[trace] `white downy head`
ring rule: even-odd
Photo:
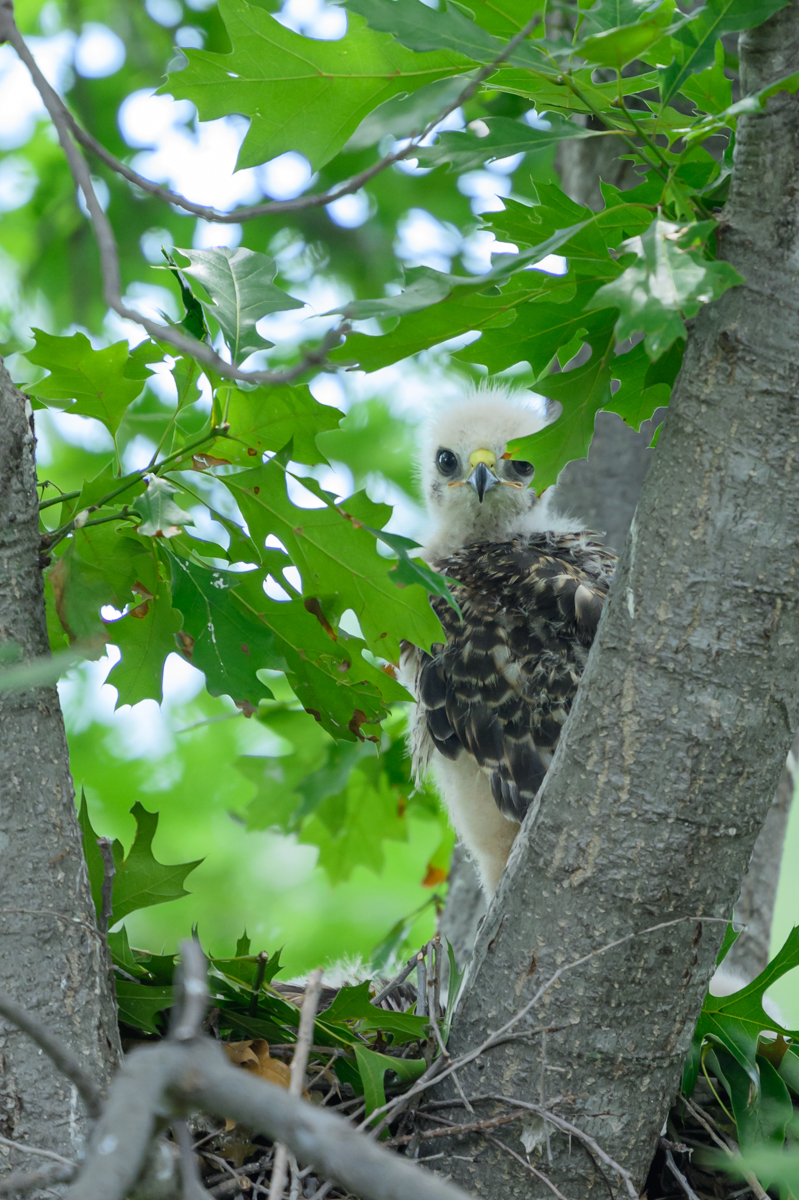
[[[509,458],[508,447],[549,424],[538,399],[504,386],[485,386],[435,412],[423,429],[420,450],[421,484],[431,525],[424,556],[432,561],[477,541],[502,541],[523,533],[549,529],[578,529],[579,522],[560,519],[551,514],[547,500],[538,498],[533,485],[534,464]]]

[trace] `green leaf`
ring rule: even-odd
[[[117,868],[113,890],[113,923],[117,922],[133,911],[174,900],[189,894],[183,885],[187,875],[202,863],[202,859],[187,863],[168,865],[160,864],[153,855],[152,842],[158,826],[159,815],[146,811],[138,801],[131,810],[137,825],[134,841],[126,857],[120,842],[114,841],[114,856]]]
[[[389,563],[377,553],[373,537],[363,527],[364,493],[360,493],[337,506],[326,502],[325,508],[299,509],[288,500],[284,470],[275,459],[262,466],[224,480],[236,499],[257,545],[262,547],[269,534],[279,538],[302,575],[305,604],[316,597],[325,609],[324,599],[332,594],[337,612],[353,609],[369,646],[375,654],[397,661],[401,637],[425,648],[441,637],[438,623],[423,591],[397,588],[388,575]],[[310,488],[313,481],[305,479],[303,483]]]
[[[396,96],[384,102],[364,119],[345,145],[344,152],[355,152],[374,145],[387,135],[398,138],[420,134],[429,122],[451,103],[455,101],[468,84],[468,77],[462,75],[428,84],[409,95]]]
[[[538,112],[583,113],[612,112],[616,105],[619,93],[619,84],[615,79],[605,83],[594,83],[592,78],[595,68],[587,67],[572,71],[570,77],[577,86],[578,95],[567,87],[562,75],[543,76],[526,70],[502,67],[491,78],[490,85],[492,89],[518,95],[533,101]],[[621,79],[621,91],[623,96],[639,93],[658,86],[658,72],[653,71]]]
[[[400,561],[389,573],[395,583],[402,586],[421,584],[429,594],[443,597],[452,608],[461,616],[460,606],[447,585],[455,582],[432,570],[421,558],[411,558],[407,551],[421,547],[411,539],[364,526],[371,534],[395,551]]]
[[[56,614],[71,643],[77,642],[89,649],[92,643],[101,654],[107,640],[106,626],[100,615],[101,607],[108,605],[122,611],[132,599],[134,586],[139,578],[149,582],[154,579],[154,561],[145,546],[129,537],[120,536],[110,524],[76,529],[63,554],[56,562],[48,576],[53,592]]]
[[[385,1085],[385,1077],[388,1072],[393,1072],[402,1083],[413,1083],[424,1074],[427,1065],[423,1059],[403,1059],[380,1054],[356,1044],[354,1048],[364,1092],[365,1108],[367,1117],[376,1109],[386,1104]]]
[[[535,469],[533,484],[538,495],[556,482],[560,472],[569,461],[586,456],[592,439],[596,413],[611,403],[613,330],[612,315],[590,340],[592,357],[584,366],[538,379],[535,386],[539,393],[561,403],[562,413],[542,431],[522,439],[509,448],[515,456],[533,462]]]
[[[227,391],[227,420],[230,426],[230,436],[224,444],[224,454],[234,461],[251,464],[262,459],[264,452],[276,452],[293,440],[292,453],[298,461],[311,464],[327,461],[316,445],[317,434],[336,429],[343,415],[338,409],[316,402],[306,386],[272,386],[247,390],[231,387]]]
[[[144,699],[151,698],[161,702],[164,659],[178,648],[175,638],[182,625],[181,614],[172,608],[168,589],[165,584],[159,582],[151,599],[146,599],[126,616],[107,623],[107,640],[119,647],[122,657],[109,673],[108,682],[118,690],[118,705],[135,704]]]
[[[763,1055],[757,1055],[756,1066],[759,1077],[759,1088],[753,1089],[748,1071],[742,1067],[735,1057],[720,1047],[715,1047],[706,1055],[708,1068],[718,1075],[728,1093],[736,1126],[737,1139],[744,1151],[770,1142],[780,1147],[784,1144],[786,1127],[795,1113],[786,1085],[770,1062]]]
[[[238,112],[252,119],[239,155],[238,169],[254,166],[289,150],[302,152],[316,170],[336,155],[369,112],[394,95],[411,92],[438,79],[461,73],[472,64],[459,54],[443,53],[418,56],[393,43],[391,39],[367,28],[357,16],[350,14],[346,38],[333,42],[308,39],[286,28],[265,10],[244,0],[220,0],[219,9],[234,49],[231,55],[188,49],[188,67],[172,75],[164,89],[176,97],[193,100],[203,121]]]
[[[725,932],[716,960],[716,967],[719,967],[730,950],[740,936],[741,930],[736,930],[731,920],[726,927]]]
[[[620,386],[604,410],[616,413],[633,429],[640,430],[642,423],[652,417],[657,408],[668,404],[674,379],[661,379],[652,384],[648,383],[652,369],[667,358],[671,351],[655,364],[651,363],[645,349],[644,343],[639,342],[634,348],[623,354],[615,354],[611,361],[612,376],[620,381]],[[672,348],[679,347],[679,361],[682,357],[681,342],[675,342]]]
[[[503,42],[476,24],[458,7],[445,1],[437,11],[417,0],[347,0],[348,11],[359,13],[374,30],[390,34],[405,46],[417,52],[450,51],[462,62],[466,59],[485,64],[493,62],[505,49]],[[516,66],[542,70],[542,56],[530,46],[523,43],[513,51],[506,61]]]
[[[395,1045],[424,1039],[428,1023],[426,1018],[410,1013],[398,1013],[375,1006],[370,1000],[371,984],[366,980],[355,986],[345,986],[340,989],[331,1005],[324,1013],[325,1020],[335,1022],[356,1021],[359,1032],[371,1032],[379,1030],[392,1035]]]
[[[799,964],[799,925],[792,930],[782,948],[761,974],[745,987],[730,995],[718,997],[707,994],[695,1031],[691,1051],[684,1069],[682,1089],[690,1097],[698,1075],[702,1047],[708,1038],[722,1045],[747,1073],[756,1090],[760,1090],[760,1080],[756,1060],[758,1040],[761,1032],[767,1029],[796,1038],[799,1033],[785,1029],[764,1011],[762,1000],[765,992],[781,977]]]
[[[191,516],[179,507],[172,498],[179,491],[170,481],[162,477],[154,475],[147,480],[147,487],[144,493],[136,498],[131,508],[141,518],[136,530],[142,537],[174,537],[181,533],[183,525],[191,522]]]
[[[169,987],[159,987],[139,983],[124,979],[115,974],[114,981],[120,1021],[147,1034],[160,1035],[163,1031],[156,1023],[155,1018],[157,1014],[171,1007],[173,998],[173,989]]]
[[[416,271],[408,271],[406,276],[412,280],[398,295],[366,300],[353,300],[342,304],[341,308],[331,311],[340,312],[348,318],[361,320],[376,317],[394,317],[423,310],[445,298],[451,290],[451,277],[427,268],[422,268]]]
[[[720,38],[715,45],[713,65],[706,70],[687,78],[680,87],[681,94],[693,102],[699,114],[720,114],[732,105],[732,84],[724,72],[724,47]]]
[[[234,249],[222,247],[202,250],[179,249],[178,253],[189,259],[190,264],[182,272],[201,284],[210,298],[211,304],[201,299],[205,310],[220,326],[234,362],[238,363],[254,352],[272,346],[255,329],[258,320],[271,313],[305,307],[304,303],[290,296],[272,282],[277,272],[276,262],[269,256],[241,247]]]
[[[472,132],[447,131],[439,134],[433,145],[422,147],[414,154],[421,166],[434,167],[446,162],[451,164],[450,171],[459,171],[473,169],[488,161],[522,153],[548,151],[565,139],[595,136],[594,132],[571,123],[568,119],[553,113],[534,126],[506,117],[488,118],[484,123],[489,131],[481,137]]]
[[[629,62],[646,56],[646,51],[662,38],[674,11],[673,0],[637,3],[633,0],[612,0],[608,3],[602,1],[588,14],[581,32],[590,34],[574,47],[574,51],[590,63],[619,70]],[[612,26],[604,24],[607,19],[614,21]],[[597,25],[601,26],[597,32],[591,32]]]
[[[272,693],[256,676],[260,669],[283,669],[284,661],[277,651],[274,636],[262,623],[252,619],[240,607],[232,603],[230,594],[242,577],[235,573],[208,569],[170,554],[172,570],[172,602],[183,615],[181,638],[184,657],[205,674],[207,689],[212,696],[229,695],[236,703],[247,703],[256,709],[261,699],[271,698]]]
[[[661,101],[665,104],[680,90],[691,75],[702,71],[713,64],[716,41],[726,33],[755,27],[786,6],[788,0],[709,0],[693,19],[685,24],[674,34],[673,41],[676,54],[674,61],[660,72]]]
[[[99,419],[114,436],[126,411],[142,390],[142,379],[130,379],[123,373],[129,354],[128,341],[121,341],[100,350],[94,350],[85,334],[76,333],[69,337],[57,337],[33,327],[36,345],[25,354],[30,362],[49,369],[50,375],[26,390],[45,402],[74,414]]]
[[[363,866],[377,874],[383,870],[385,859],[384,841],[407,841],[407,823],[400,814],[401,799],[382,774],[371,781],[360,771],[353,771],[344,792],[328,798],[317,807],[313,816],[304,826],[299,836],[300,842],[317,846],[319,850],[319,863],[334,884],[348,880],[356,866]]]
[[[728,262],[709,262],[703,255],[698,226],[682,228],[657,217],[642,236],[631,239],[623,245],[637,257],[616,280],[602,286],[588,306],[600,308],[612,305],[618,307],[620,315],[616,325],[616,335],[620,342],[638,332],[644,332],[646,351],[653,360],[663,354],[675,340],[687,336],[682,318],[695,316],[703,304],[718,297],[726,290],[743,282],[742,277]]]
[[[278,651],[285,661],[288,681],[301,704],[333,737],[353,741],[362,736],[361,729],[377,723],[387,714],[383,696],[393,681],[363,659],[360,652],[363,645],[358,639],[331,637],[315,614],[298,598],[283,602],[271,600],[263,590],[264,573],[252,572],[245,575],[232,594],[232,600],[274,633]]]

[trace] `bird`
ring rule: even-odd
[[[577,519],[558,513],[553,488],[539,497],[534,489],[535,463],[511,457],[513,444],[549,424],[537,397],[512,388],[489,384],[472,389],[434,414],[421,432],[418,468],[430,527],[419,557],[446,579],[460,613],[442,595],[429,597],[446,637],[425,650],[403,641],[398,676],[413,698],[408,731],[413,773],[419,786],[430,770],[458,836],[473,861],[488,899],[493,896],[521,823],[546,774],[580,681],[616,565],[616,555]]]

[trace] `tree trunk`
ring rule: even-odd
[[[107,1080],[119,1054],[115,1007],[109,984],[104,947],[97,930],[83,856],[62,717],[56,687],[39,687],[0,695],[0,989],[63,1037],[102,1084]],[[0,361],[0,652],[20,653],[23,661],[49,654],[39,547],[33,420],[26,413],[26,399],[13,385]],[[74,1159],[82,1141],[84,1114],[73,1088],[13,1025],[0,1021],[0,1135],[44,1147]],[[41,1165],[18,1151],[4,1148],[1,1169]]]
[[[769,101],[767,112],[740,119],[731,196],[720,232],[720,252],[747,280],[701,312],[690,331],[686,357],[582,685],[536,807],[529,812],[479,938],[449,1044],[454,1055],[475,1047],[522,1008],[560,967],[592,955],[545,988],[522,1027],[550,1029],[544,1059],[540,1037],[504,1043],[459,1074],[464,1093],[503,1093],[537,1103],[555,1090],[562,1098],[556,1111],[582,1129],[642,1184],[680,1072],[726,922],[780,775],[796,724],[799,669],[799,362],[795,334],[799,232],[799,98],[782,93]],[[461,1140],[442,1168],[480,1196],[550,1197],[551,1190],[495,1144]],[[742,89],[753,92],[799,67],[799,5],[795,2],[741,40]],[[594,1157],[553,1130],[551,1164],[542,1164],[553,1183],[572,1198],[605,1189]],[[607,1182],[616,1193],[619,1180],[608,1171]]]

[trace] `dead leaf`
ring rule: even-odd
[[[223,1047],[231,1062],[278,1086],[288,1089],[291,1077],[290,1068],[282,1060],[273,1058],[269,1055],[269,1044],[263,1039],[255,1039],[244,1042],[228,1043]]]
[[[445,881],[447,877],[447,872],[442,868],[428,863],[426,874],[422,882],[422,886],[428,888],[432,888]]]
[[[230,465],[230,460],[203,453],[204,454],[194,455],[192,459],[192,465],[194,470],[202,471],[217,466]]]

